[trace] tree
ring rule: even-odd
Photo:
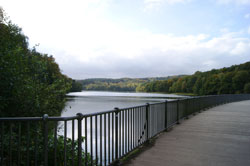
[[[1,6],[0,7],[0,23],[3,23],[4,16],[4,12]]]
[[[72,92],[78,92],[82,91],[83,87],[81,83],[75,80],[72,80],[72,86],[70,90]]]
[[[244,92],[250,94],[250,83],[246,83],[244,87]]]
[[[235,92],[240,93],[242,93],[244,89],[244,85],[248,82],[249,82],[249,78],[250,78],[248,71],[242,70],[244,71],[237,71],[232,79],[233,85],[233,89],[234,87]]]
[[[41,116],[46,113],[51,116],[60,115],[61,111],[64,107],[65,101],[65,95],[71,87],[71,80],[66,76],[62,74],[58,65],[53,57],[37,52],[34,47],[31,51],[28,47],[28,38],[22,33],[22,29],[8,21],[5,23],[0,23],[0,99],[0,116]]]
[[[219,90],[219,94],[233,94],[234,90],[233,89],[232,83],[232,79],[234,75],[233,72],[228,72],[224,74],[223,73],[221,80],[221,85]]]

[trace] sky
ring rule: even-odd
[[[0,0],[0,6],[2,7],[13,22],[23,29],[24,34],[29,37],[29,43],[31,48],[36,45],[36,49],[40,52],[54,56],[63,73],[74,79],[97,78],[115,78],[130,77],[134,78],[151,77],[156,77],[185,74],[192,74],[197,71],[205,71],[225,67],[250,61],[250,0],[207,0],[203,1],[199,0]]]

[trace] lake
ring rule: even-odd
[[[71,93],[67,94],[67,102],[65,107],[61,115],[63,117],[75,116],[78,113],[87,114],[92,113],[112,110],[116,107],[123,108],[131,107],[141,105],[145,105],[146,103],[150,103],[163,102],[167,100],[173,100],[173,98],[179,98],[184,96],[169,94],[147,93],[121,92],[113,92],[91,91],[84,91],[80,92]],[[93,146],[93,157],[95,158],[104,159],[105,157],[104,149],[108,149],[108,143],[114,143],[113,137],[111,134],[115,135],[115,132],[108,127],[114,124],[108,121],[109,117],[114,120],[113,114],[109,115],[105,114],[105,115],[93,117],[93,121],[91,125],[90,121],[90,117],[82,120],[82,136],[86,137],[87,147],[87,151],[91,153],[91,146]],[[67,121],[67,128],[66,137],[72,138],[72,121]],[[58,125],[60,130],[58,132],[59,135],[64,135],[64,122],[60,122]],[[78,134],[77,126],[77,122],[75,119],[74,124],[74,137],[76,141]],[[105,161],[108,162],[106,158],[106,160],[98,161],[100,165],[101,163],[105,165]],[[121,124],[123,127],[132,123],[132,121],[130,121],[125,124]],[[125,144],[121,144],[123,145],[119,145],[121,149],[125,148]],[[137,120],[139,117],[139,113],[134,115]],[[98,135],[91,134],[91,129],[93,129],[93,133],[95,133]],[[85,140],[82,146],[85,150]],[[105,129],[109,134],[105,135]],[[104,120],[104,116],[108,120],[106,121]],[[133,140],[128,140],[129,144]],[[115,147],[110,145],[113,150]],[[113,155],[113,152],[110,152],[110,155]],[[120,117],[123,119],[124,114]],[[93,128],[89,127],[93,124]],[[92,145],[91,142],[91,135],[92,137]],[[125,129],[124,131],[120,132],[125,133]],[[120,126],[120,130],[123,128]],[[87,126],[84,124],[87,123]]]
[[[124,92],[118,92],[96,91],[83,91],[81,92],[77,92],[69,93],[68,92],[67,97],[68,95],[66,105],[61,115],[62,117],[73,116],[79,113],[85,114],[90,113],[105,111],[112,110],[116,107],[120,108],[131,107],[139,105],[143,105],[147,103],[151,103],[162,102],[166,100],[172,100],[169,98],[176,98],[185,97],[185,96],[170,94],[150,93],[146,93]]]

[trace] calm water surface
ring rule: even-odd
[[[79,113],[85,114],[90,113],[105,111],[112,110],[116,107],[123,108],[127,107],[131,107],[148,103],[162,102],[166,100],[169,100],[169,98],[174,98],[183,97],[183,96],[171,94],[146,93],[123,92],[119,92],[87,91],[83,91],[81,92],[76,92],[67,94],[68,98],[68,100],[64,109],[61,115],[61,116],[65,117],[66,116],[73,116]]]

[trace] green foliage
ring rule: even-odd
[[[178,93],[191,93],[199,95],[204,95],[225,94],[244,93],[249,93],[250,73],[250,62],[239,65],[235,65],[228,68],[224,68],[216,70],[214,69],[210,71],[206,72],[201,72],[197,71],[195,74],[188,76],[183,76],[179,78],[174,78],[166,80],[155,81],[148,83],[143,84],[137,87],[137,91],[152,92]]]
[[[249,78],[250,80],[250,77],[249,72],[244,70],[240,70],[242,71],[236,71],[236,72],[232,79],[233,86],[234,90],[238,93],[243,93],[244,89],[244,87],[245,83],[250,82]]]
[[[70,92],[81,92],[83,88],[82,84],[78,81],[74,80],[72,80],[72,86],[70,90]]]
[[[58,65],[53,57],[37,52],[34,47],[31,51],[28,47],[28,41],[26,36],[22,34],[21,30],[18,26],[13,24],[9,20],[6,24],[0,23],[0,95],[0,116],[4,117],[9,116],[41,116],[45,113],[51,115],[59,115],[64,105],[65,101],[64,97],[71,87],[71,80],[66,76],[61,73]]]
[[[18,148],[20,152],[21,165],[27,165],[27,158],[29,153],[29,165],[35,165],[35,161],[39,165],[43,165],[44,159],[44,137],[41,130],[30,129],[29,134],[29,142],[26,141],[28,136],[26,133],[29,131],[23,130],[26,132],[20,135],[22,136],[19,139],[17,132],[14,127],[13,130],[10,137],[10,132],[8,131],[5,132],[4,140],[0,147],[3,148],[3,153],[5,154],[3,158],[3,162],[6,163],[11,159],[12,165],[18,165]],[[47,146],[48,154],[48,165],[54,165],[56,159],[57,165],[64,165],[64,149],[66,149],[67,158],[66,165],[72,165],[72,161],[75,166],[78,165],[78,140],[73,140],[69,138],[66,138],[66,146],[64,146],[64,136],[57,136],[56,147],[55,142],[54,134],[51,132],[48,136],[48,142]],[[88,165],[91,165],[91,156],[88,152],[85,159],[85,153],[82,148],[82,163],[85,163],[85,160],[87,160]],[[10,143],[9,141],[11,137],[12,141],[11,148],[10,150]],[[11,149],[12,158],[8,155]],[[82,142],[83,144],[86,138],[82,137]],[[20,145],[18,144],[18,140],[20,140]],[[56,155],[54,154],[56,150]],[[36,159],[35,155],[37,157],[37,161]],[[94,163],[96,161],[92,161]],[[73,144],[73,149],[72,147]]]
[[[65,103],[65,95],[71,88],[73,80],[62,74],[58,65],[53,57],[48,55],[37,52],[35,48],[31,49],[28,48],[28,38],[24,35],[19,27],[4,19],[0,21],[0,105],[0,117],[16,117],[33,116],[40,117],[44,114],[48,114],[50,116],[56,116],[60,115]],[[21,151],[21,165],[26,165],[27,158],[29,157],[30,161],[30,165],[34,165],[35,159],[35,148],[37,149],[38,163],[42,163],[44,150],[43,145],[44,138],[43,137],[42,130],[38,128],[44,125],[41,124],[37,125],[31,125],[28,127],[17,128],[23,123],[13,123],[19,125],[14,125],[11,123],[8,122],[2,123],[1,132],[3,140],[0,146],[6,157],[2,158],[3,161],[11,161],[13,165],[17,165],[18,148]],[[77,141],[74,141],[69,138],[66,139],[66,146],[64,146],[64,137],[58,135],[56,149],[57,153],[56,158],[58,162],[58,165],[63,165],[64,148],[66,148],[68,154],[74,154],[73,158],[69,155],[68,156],[67,165],[71,165],[72,160],[77,166]],[[48,125],[49,130],[48,141],[48,151],[49,165],[54,165],[54,146],[53,127]],[[88,153],[87,156],[88,164],[90,164],[90,156]],[[82,156],[84,163],[85,155],[83,151]],[[3,16],[1,8],[0,9],[1,18]],[[9,152],[12,152],[12,158],[10,158]],[[74,149],[72,151],[72,144],[74,145]]]
[[[141,83],[145,82],[145,80],[135,79],[131,79],[125,78],[123,79],[89,79],[78,81],[83,85],[83,89],[86,90],[94,90],[111,91],[135,91],[135,88]]]
[[[246,83],[244,87],[244,92],[250,94],[250,83]]]
[[[167,82],[163,84],[161,84],[162,82],[160,81],[165,80],[167,80],[173,78],[177,78],[181,76],[170,76],[168,77],[162,77],[142,78],[137,78],[133,79],[131,78],[111,79],[98,78],[81,80],[78,81],[76,81],[81,83],[83,87],[83,90],[92,90],[111,91],[144,91],[146,84],[147,86],[147,88],[151,88],[151,90],[156,89],[160,89],[163,91],[168,91],[168,86],[170,86],[171,82]],[[156,81],[157,83],[153,82]],[[149,84],[152,83],[154,84]],[[157,87],[154,86],[156,85]]]

